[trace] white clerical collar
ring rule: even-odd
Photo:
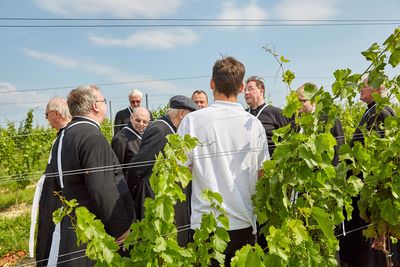
[[[86,119],[94,123],[95,123],[95,126],[96,124],[98,128],[100,128],[100,124],[96,121],[88,117],[84,116],[73,116],[76,118],[81,118]]]

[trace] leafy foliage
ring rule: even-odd
[[[361,78],[363,74],[368,73],[368,84],[375,88],[385,85],[389,90],[389,96],[394,95],[399,99],[399,77],[389,79],[384,72],[386,65],[397,66],[400,62],[400,28],[396,30],[384,43],[382,47],[374,43],[369,49],[362,53],[372,65],[362,74],[352,74],[350,69],[338,70],[334,73],[335,81],[332,86],[332,95],[322,89],[304,88],[308,99],[317,106],[313,114],[298,114],[297,109],[301,106],[295,93],[291,92],[287,98],[287,103],[283,114],[288,117],[295,116],[295,125],[303,131],[293,132],[289,126],[276,130],[274,138],[277,145],[272,160],[264,163],[265,176],[257,183],[257,193],[254,198],[258,219],[263,226],[261,230],[268,242],[268,252],[263,254],[258,247],[245,247],[234,257],[234,263],[240,266],[246,266],[246,261],[251,258],[255,266],[337,266],[335,254],[338,249],[338,242],[334,234],[335,226],[344,220],[344,209],[349,216],[353,210],[351,197],[360,196],[359,206],[362,219],[372,224],[362,232],[368,237],[383,241],[383,252],[387,254],[386,241],[399,237],[400,223],[399,180],[398,173],[400,145],[398,141],[399,119],[389,117],[385,122],[386,127],[380,129],[386,131],[383,139],[374,132],[363,131],[365,138],[364,146],[357,142],[353,148],[345,144],[340,151],[341,163],[336,167],[332,165],[333,149],[336,141],[329,132],[335,118],[340,117],[346,122],[345,134],[348,141],[361,116],[350,118],[349,109],[342,113],[335,100],[345,101],[345,106],[353,110],[361,110],[357,106],[353,109],[355,93],[362,87]],[[374,96],[378,111],[390,103],[390,99]],[[283,79],[289,87],[292,80],[281,65],[287,61],[280,61]],[[318,120],[324,115],[329,115],[326,124]],[[276,54],[267,50],[279,61]],[[348,178],[348,172],[353,174]]]
[[[1,165],[2,173],[11,177],[5,180],[6,184],[11,187],[21,188],[25,188],[33,179],[38,178],[45,168],[47,161],[48,155],[52,142],[55,137],[55,132],[50,129],[44,129],[43,127],[33,126],[33,111],[31,110],[27,113],[27,117],[17,129],[13,122],[8,122],[6,128],[0,128],[0,145]],[[34,176],[31,175],[36,171],[40,171],[41,172]]]
[[[157,109],[151,111],[153,118],[154,121],[165,115],[167,110],[168,110],[169,106],[170,105],[167,105],[163,107],[160,107]]]

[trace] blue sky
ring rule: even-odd
[[[294,89],[308,80],[328,89],[332,82],[332,74],[335,69],[348,68],[361,73],[368,65],[360,53],[374,42],[382,43],[393,31],[396,25],[364,25],[360,26],[259,26],[202,27],[184,26],[179,27],[73,28],[14,28],[0,27],[1,40],[0,45],[0,125],[7,121],[21,121],[31,107],[35,110],[35,122],[45,125],[44,112],[47,100],[54,95],[66,96],[70,90],[79,85],[88,84],[99,84],[105,97],[112,102],[112,113],[128,106],[127,93],[135,87],[148,94],[150,109],[164,106],[172,95],[181,94],[189,96],[196,89],[203,89],[210,94],[209,83],[212,65],[222,55],[234,56],[246,65],[246,76],[257,75],[265,78],[268,98],[276,106],[284,106],[287,89],[279,77],[275,78],[278,66],[273,57],[262,50],[263,46],[272,47],[291,61],[286,67],[295,72],[297,78],[293,83]],[[0,4],[0,18],[96,18],[119,19],[253,19],[276,20],[395,20],[400,21],[400,0],[373,1],[369,0],[288,0],[270,1],[148,0],[144,1],[128,0],[29,0],[24,1],[2,0]],[[166,21],[137,22],[121,21],[114,22],[106,21],[31,21],[27,22],[0,20],[0,25],[53,25],[124,24],[133,23],[167,24]],[[300,22],[235,22],[232,24],[295,24]],[[168,23],[201,24],[231,23],[227,22],[211,22],[175,21]],[[69,88],[20,92],[25,90],[55,88],[65,87]],[[239,102],[244,103],[243,96],[239,96]],[[310,24],[319,22],[302,22]]]

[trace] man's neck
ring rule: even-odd
[[[229,97],[224,94],[218,92],[214,92],[214,101],[221,101],[232,102],[236,103],[237,101],[237,95],[229,96]]]
[[[178,116],[174,117],[172,117],[169,115],[167,115],[167,116],[172,123],[175,128],[178,128],[180,124],[181,120]]]
[[[256,109],[265,103],[266,102],[262,101],[256,104],[250,105],[249,105],[251,109]]]

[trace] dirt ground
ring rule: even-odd
[[[35,266],[34,261],[34,259],[28,259],[27,257],[27,253],[24,251],[18,251],[20,252],[15,252],[9,253],[0,259],[0,266],[8,267],[9,266],[23,265],[27,267],[31,267]]]

